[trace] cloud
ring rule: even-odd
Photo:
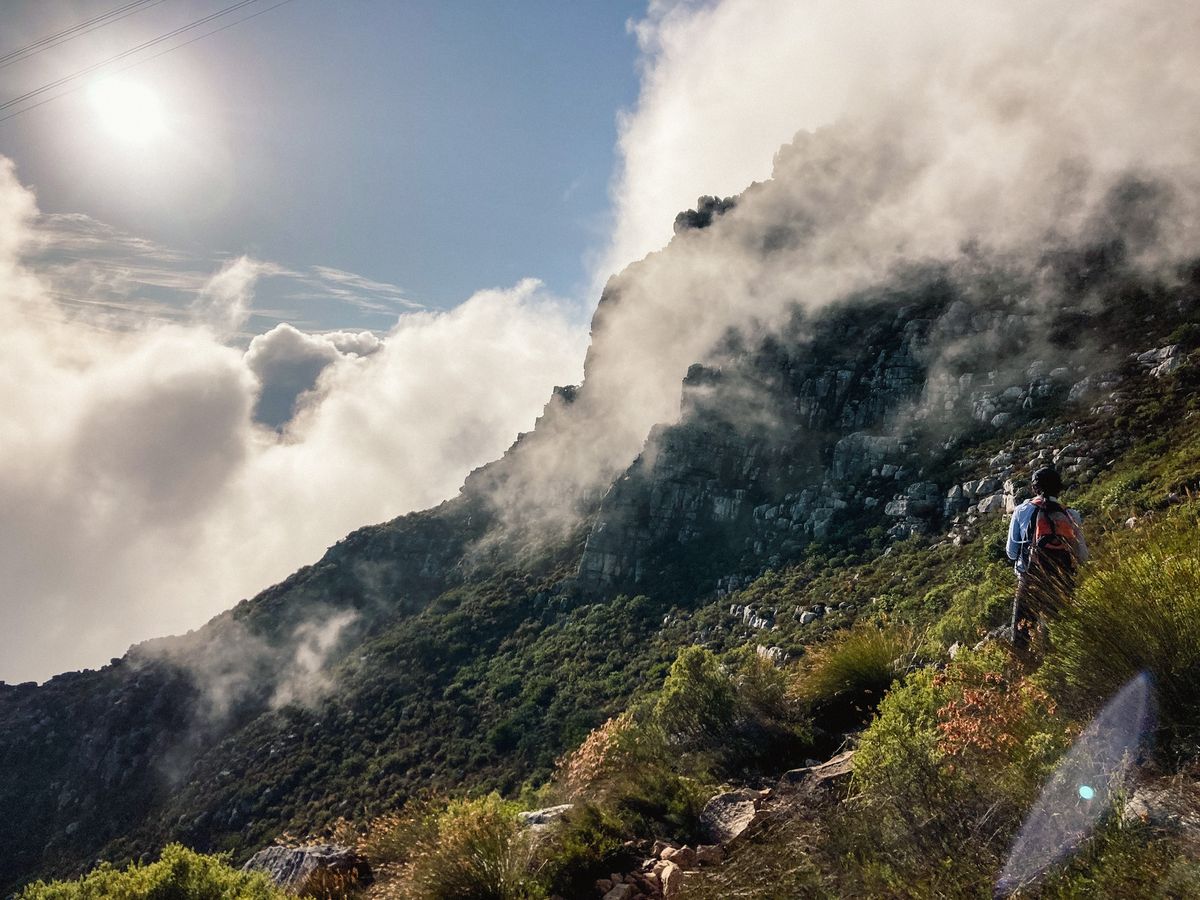
[[[348,323],[385,331],[401,313],[424,308],[397,286],[329,266],[312,266],[296,269],[262,261],[195,257],[131,234],[83,214],[42,214],[31,219],[25,256],[26,263],[37,271],[45,292],[71,317],[110,330],[142,328],[150,318],[180,323],[192,320],[201,312],[218,331],[230,331],[229,319],[238,321],[235,329],[263,332],[281,322],[323,330]],[[246,279],[241,289],[256,302],[252,306],[238,303],[236,279]],[[200,292],[207,294],[203,302],[197,302]]]
[[[0,679],[23,680],[105,662],[135,641],[190,629],[320,556],[325,548],[355,528],[453,497],[467,472],[502,453],[517,432],[530,427],[555,383],[576,381],[586,335],[536,281],[482,292],[451,312],[406,312],[383,336],[359,332],[316,334],[276,328],[245,352],[221,339],[253,306],[253,285],[271,267],[246,258],[232,261],[207,280],[191,316],[135,318],[131,311],[116,329],[75,313],[48,292],[39,257],[36,203],[6,160],[0,162],[0,534],[0,571],[6,573],[0,603],[8,627],[0,637]],[[289,398],[304,397],[282,436],[254,422],[270,387],[277,414]],[[322,641],[300,634],[295,668],[304,681]]]
[[[637,105],[620,123],[621,166],[612,186],[617,226],[594,279],[608,288],[596,312],[583,389],[545,428],[555,437],[528,440],[497,491],[503,506],[537,496],[538,516],[560,496],[559,513],[602,490],[641,450],[652,425],[678,420],[681,381],[691,363],[713,361],[731,329],[752,340],[777,329],[798,309],[812,311],[863,292],[884,293],[906,270],[930,265],[971,267],[979,258],[1033,281],[1039,265],[1050,253],[1119,237],[1131,255],[1130,264],[1152,269],[1194,253],[1200,240],[1200,65],[1193,49],[1200,40],[1200,9],[1161,0],[1070,0],[1050,5],[1023,0],[994,5],[925,0],[896,4],[818,0],[723,0],[705,3],[656,3],[634,29],[642,49],[642,87]],[[738,196],[736,207],[673,236],[676,214],[701,195]],[[1117,199],[1130,184],[1151,185],[1141,228]],[[1046,283],[1030,303],[1056,303],[1055,286]]]
[[[1049,6],[1025,0],[1002,4],[957,4],[944,0],[891,4],[826,0],[723,0],[709,3],[651,2],[647,17],[631,26],[642,50],[642,87],[636,109],[622,117],[619,144],[622,163],[612,186],[618,226],[599,270],[601,280],[668,241],[674,214],[705,192],[725,196],[771,176],[775,151],[798,131],[815,132],[830,124],[856,122],[875,130],[863,140],[890,145],[925,162],[921,186],[926,213],[937,213],[954,204],[964,173],[971,192],[956,199],[963,206],[999,199],[998,209],[1024,212],[1029,200],[1021,186],[1036,180],[1045,167],[1082,159],[1102,170],[1133,164],[1183,166],[1194,153],[1195,64],[1186,52],[1197,31],[1197,10],[1163,0],[1069,0]]]
[[[282,429],[295,415],[298,403],[304,395],[316,388],[319,376],[331,365],[344,356],[366,357],[382,348],[384,342],[372,332],[335,332],[323,334],[307,334],[286,323],[282,323],[268,332],[253,338],[244,358],[248,367],[258,378],[261,386],[254,412],[255,420],[271,428]]]
[[[191,308],[195,315],[221,337],[228,337],[237,333],[249,317],[255,283],[261,275],[274,273],[278,268],[243,255],[225,265],[202,288]]]
[[[327,266],[312,266],[311,271],[330,295],[370,311],[391,314],[397,311],[422,309],[423,305],[407,298],[403,289],[397,286]]]

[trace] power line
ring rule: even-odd
[[[135,0],[122,6],[16,49],[0,56],[0,69],[33,57],[39,53],[52,48],[121,20],[145,9],[160,4],[166,0]]]
[[[230,6],[159,36],[113,56],[55,80],[10,100],[0,104],[0,111],[7,109],[89,74],[144,50],[162,43],[185,32],[254,3],[259,0],[240,0]]]
[[[280,0],[275,4],[209,31],[118,69],[111,74],[118,74],[159,58],[208,37],[226,30],[292,2],[292,0]],[[78,91],[84,85],[78,85],[29,105],[0,118],[0,124],[50,102]],[[247,5],[241,2],[238,7]]]

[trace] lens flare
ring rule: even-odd
[[[1152,680],[1146,672],[1132,679],[1109,701],[1072,746],[1047,783],[1022,828],[995,888],[995,896],[1005,896],[1034,881],[1051,867],[1074,852],[1089,835],[1110,807],[1114,794],[1128,786],[1129,777],[1141,751],[1144,739],[1152,733],[1155,705]]]

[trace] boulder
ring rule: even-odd
[[[806,781],[817,788],[829,788],[846,783],[852,774],[854,750],[847,750],[835,756],[826,762],[787,771],[782,777],[781,781],[794,784]]]
[[[1180,356],[1173,356],[1166,359],[1152,369],[1151,373],[1153,377],[1160,378],[1172,374],[1184,365],[1185,361],[1184,357]]]
[[[1197,792],[1195,786],[1165,779],[1159,782],[1139,784],[1125,802],[1121,818],[1127,822],[1140,822],[1151,827],[1176,833],[1193,842],[1200,840],[1200,813],[1197,806]]]
[[[286,892],[298,895],[307,892],[329,891],[336,886],[367,885],[374,880],[367,858],[348,848],[331,844],[292,848],[275,846],[262,849],[244,864],[243,871],[264,871],[278,887]]]
[[[603,900],[628,900],[633,896],[635,889],[632,884],[622,883],[614,886],[603,895]]]
[[[522,825],[535,831],[541,831],[558,822],[572,809],[573,804],[565,804],[537,810],[522,812],[517,815],[518,822]]]
[[[697,863],[697,855],[695,850],[687,846],[677,848],[671,848],[663,851],[660,858],[667,860],[684,869],[691,869],[696,867]]]
[[[996,493],[982,499],[977,505],[976,509],[979,514],[985,516],[998,514],[1004,512],[1006,507],[1004,493]]]
[[[668,861],[663,864],[659,875],[663,896],[666,900],[678,896],[683,884],[683,870],[672,862]]]
[[[756,804],[757,792],[745,790],[740,790],[722,793],[711,798],[701,812],[700,823],[710,840],[716,843],[726,843],[733,840],[743,833],[755,820],[757,812]]]
[[[661,858],[664,851],[674,848],[674,845],[668,842],[660,840],[654,842],[651,852],[653,856]]]
[[[1146,351],[1137,355],[1137,360],[1139,364],[1148,367],[1153,367],[1173,357],[1177,356],[1180,350],[1180,345],[1168,345],[1163,347]]]

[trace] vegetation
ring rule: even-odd
[[[919,642],[914,629],[908,626],[878,626],[866,623],[847,630],[813,649],[804,659],[797,687],[799,694],[824,713],[828,719],[835,709],[850,721],[867,718],[893,682],[916,664]]]
[[[534,865],[532,840],[515,819],[520,806],[503,801],[495,793],[475,800],[454,800],[438,813],[431,815],[423,809],[417,812],[417,820],[411,823],[409,844],[405,848],[405,867],[399,882],[402,887],[401,896],[421,900],[536,900],[546,896],[544,883]]]
[[[1153,675],[1163,735],[1173,752],[1195,755],[1200,745],[1200,630],[1200,523],[1194,510],[1188,508],[1166,518],[1113,536],[1107,543],[1105,555],[1090,566],[1072,605],[1050,631],[1054,649],[1047,668],[1047,678],[1060,680],[1074,701],[1086,706],[1093,698],[1109,696],[1136,674],[1145,670]]]
[[[157,861],[144,865],[134,864],[120,870],[104,864],[77,881],[36,882],[18,894],[19,900],[212,900],[219,897],[223,900],[284,900],[286,895],[273,887],[263,873],[249,874],[232,869],[224,858],[196,853],[177,844],[166,846]]]

